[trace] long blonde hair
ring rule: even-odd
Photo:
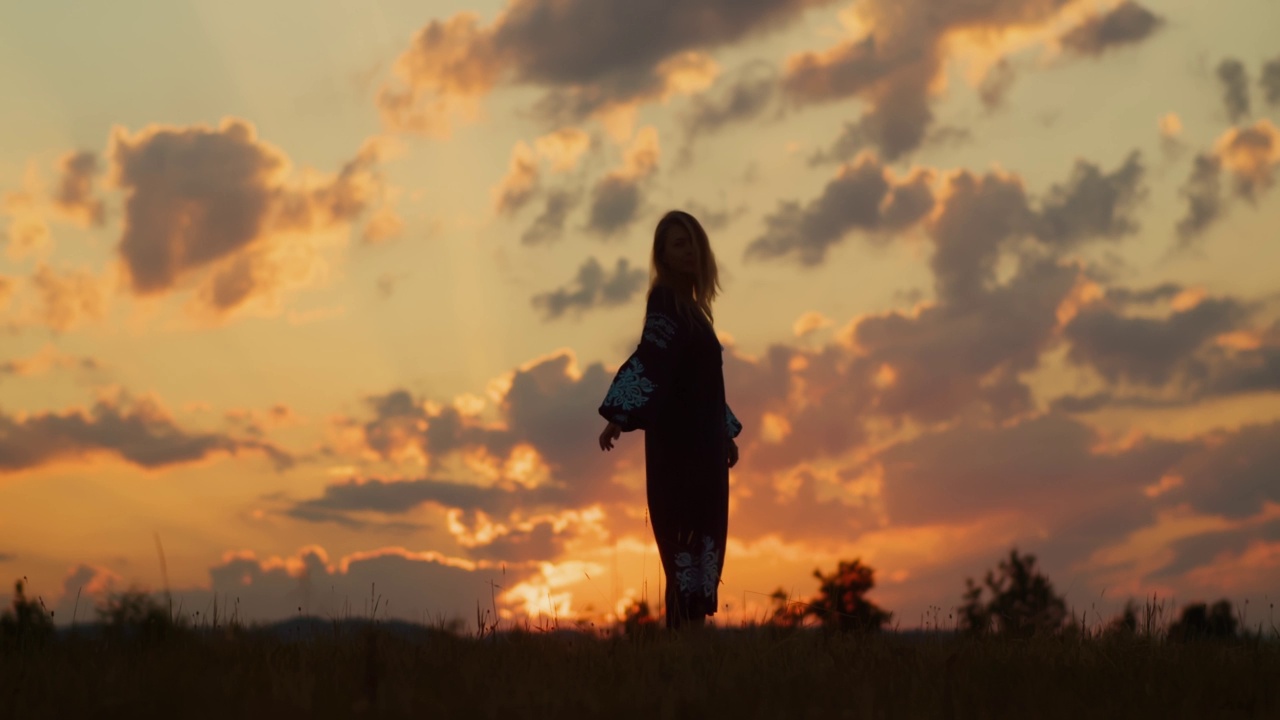
[[[700,311],[708,323],[714,325],[712,305],[720,290],[716,260],[705,231],[699,222],[689,213],[679,210],[671,210],[662,217],[655,228],[651,259],[650,291],[659,281],[676,290],[683,308]],[[690,283],[662,262],[666,231],[674,224],[680,224],[685,228],[696,248],[698,268]]]

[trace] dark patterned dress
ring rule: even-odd
[[[649,293],[642,337],[637,349],[617,372],[598,413],[627,431],[645,430],[646,487],[650,516],[666,579],[666,627],[678,627],[686,620],[715,614],[727,533],[729,489],[727,439],[737,437],[743,427],[726,404],[722,364],[722,348],[711,325],[694,309],[681,306],[673,290],[659,282]]]

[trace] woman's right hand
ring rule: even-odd
[[[609,422],[599,437],[599,441],[602,451],[613,449],[613,441],[620,437],[622,430],[620,426],[613,422]]]

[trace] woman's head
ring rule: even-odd
[[[660,281],[686,294],[708,317],[712,318],[711,305],[718,293],[719,287],[717,265],[706,233],[700,224],[691,214],[678,210],[672,210],[664,215],[655,229],[651,267],[651,284]]]

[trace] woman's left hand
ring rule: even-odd
[[[739,451],[735,441],[732,439],[727,440],[727,457],[728,467],[732,468],[737,464],[739,457]]]

